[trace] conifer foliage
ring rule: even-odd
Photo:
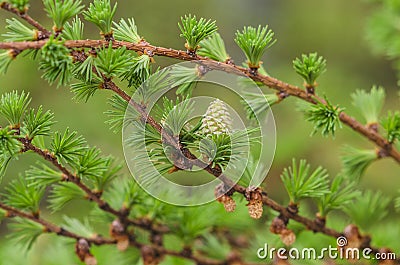
[[[321,243],[336,244],[336,238],[343,235],[359,250],[370,248],[373,253],[389,252],[398,242],[374,240],[376,227],[388,217],[391,207],[400,208],[400,198],[391,198],[381,192],[362,190],[361,179],[372,163],[385,158],[400,163],[400,110],[389,110],[385,116],[381,114],[385,99],[385,89],[375,86],[369,91],[359,90],[351,95],[354,107],[362,114],[363,122],[348,116],[345,108],[318,94],[317,80],[326,70],[327,61],[316,53],[304,54],[293,60],[293,68],[304,82],[304,87],[288,84],[269,76],[263,67],[262,55],[275,43],[274,32],[267,26],[246,26],[232,37],[245,56],[244,66],[235,65],[228,53],[215,21],[189,14],[181,17],[178,27],[185,41],[180,50],[154,46],[139,34],[134,18],[114,20],[118,5],[108,0],[94,0],[86,6],[79,0],[43,0],[43,11],[52,22],[52,29],[47,29],[29,15],[29,8],[36,3],[25,0],[0,1],[0,8],[17,16],[6,21],[6,32],[0,46],[0,72],[5,74],[14,60],[30,60],[20,55],[29,54],[38,63],[43,79],[60,87],[69,87],[76,100],[89,102],[95,93],[111,93],[106,123],[113,132],[120,133],[130,125],[145,133],[132,133],[124,144],[139,149],[132,159],[142,170],[137,178],[156,186],[161,177],[182,183],[199,170],[203,181],[210,177],[219,181],[209,192],[216,196],[212,202],[200,206],[178,207],[156,199],[123,170],[125,166],[118,158],[102,153],[101,147],[92,146],[73,128],[53,129],[58,115],[44,107],[31,104],[33,95],[26,91],[1,92],[0,101],[0,178],[5,175],[12,164],[29,153],[37,161],[10,181],[3,181],[0,196],[0,220],[7,225],[7,253],[0,252],[11,260],[19,255],[19,246],[25,251],[36,250],[37,242],[46,234],[51,234],[52,248],[41,257],[40,264],[78,264],[201,264],[206,265],[253,264],[259,247],[264,246],[265,238],[276,239],[273,247],[305,245],[320,249]],[[258,156],[262,149],[262,131],[256,126],[258,118],[290,96],[302,101],[306,120],[325,136],[336,136],[345,125],[373,144],[368,149],[347,145],[342,149],[343,168],[334,176],[320,165],[312,166],[303,159],[291,163],[281,174],[282,186],[288,191],[285,203],[275,201],[265,191],[269,184],[269,178],[257,186],[251,181],[265,164]],[[243,89],[243,113],[248,119],[246,128],[236,129],[232,111],[223,100],[217,98],[210,102],[204,113],[195,120],[191,116],[196,105],[190,101],[199,82],[209,73],[218,71],[239,76],[238,83]],[[154,61],[157,55],[194,62],[194,68],[179,65],[163,69]],[[68,211],[67,206],[78,208],[85,201],[92,210],[82,218]],[[99,30],[98,40],[86,39],[85,24],[93,23]],[[152,110],[151,102],[157,94],[172,89],[176,91],[176,98],[161,97]],[[260,86],[260,93],[250,92],[249,85]],[[275,258],[271,264],[289,264]],[[169,190],[175,196],[192,196]],[[230,173],[241,172],[236,180]],[[60,212],[62,219],[51,214]],[[398,260],[383,264],[399,264]]]

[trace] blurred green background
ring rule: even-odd
[[[264,66],[271,75],[289,83],[302,85],[302,81],[292,69],[292,60],[301,54],[315,51],[327,58],[328,70],[319,80],[318,94],[326,96],[334,103],[346,108],[346,112],[357,118],[361,118],[351,104],[350,94],[357,89],[370,89],[373,84],[385,86],[387,97],[384,113],[389,109],[398,109],[399,101],[396,75],[391,67],[391,63],[384,58],[373,54],[365,37],[366,20],[375,7],[362,1],[337,0],[333,1],[310,0],[306,1],[290,0],[255,0],[245,1],[235,0],[171,1],[148,0],[146,1],[119,1],[115,21],[122,17],[135,19],[139,32],[150,44],[184,50],[184,40],[180,38],[177,24],[181,16],[189,13],[207,18],[215,19],[227,47],[228,52],[238,65],[244,60],[244,56],[234,42],[234,33],[246,25],[263,25],[268,24],[275,33],[277,43],[268,50],[263,58]],[[71,100],[73,95],[67,88],[50,86],[40,78],[42,73],[38,70],[38,63],[28,58],[20,57],[11,65],[7,75],[0,77],[0,91],[21,90],[29,91],[33,98],[33,105],[43,104],[44,108],[54,111],[57,122],[54,128],[60,130],[68,127],[79,132],[88,140],[89,144],[100,147],[104,154],[111,154],[123,160],[121,134],[113,134],[104,122],[106,116],[102,113],[107,110],[106,100],[110,95],[110,91],[99,91],[87,104]],[[277,146],[275,159],[266,181],[267,190],[271,196],[281,202],[287,197],[280,182],[280,174],[283,168],[291,164],[292,157],[305,158],[315,167],[321,165],[329,170],[333,177],[342,169],[339,157],[341,146],[346,143],[358,148],[375,148],[370,143],[346,127],[338,131],[335,139],[322,137],[318,134],[310,138],[312,125],[305,121],[302,113],[295,111],[298,100],[289,98],[282,103],[273,107],[277,128]],[[398,165],[390,159],[384,159],[369,166],[360,186],[380,190],[389,195],[394,196],[400,186]],[[52,26],[51,22],[44,14],[42,1],[32,0],[30,14],[48,28]],[[4,182],[6,182],[29,166],[32,156],[27,156],[12,164]],[[85,33],[87,38],[98,38],[98,29],[86,22]],[[0,11],[0,30],[4,33],[5,19],[13,16],[4,11]],[[172,59],[156,57],[156,62],[163,66],[178,62]]]

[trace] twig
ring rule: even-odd
[[[16,15],[20,17],[26,21],[31,25],[36,28],[42,33],[41,36],[42,39],[47,38],[51,35],[51,32],[49,31],[45,28],[37,21],[35,20],[31,17],[25,12],[22,12],[15,8],[9,3],[7,2],[1,2],[0,4],[0,8],[15,14]]]
[[[97,245],[112,244],[116,244],[116,240],[104,238],[98,236],[89,238],[83,237],[69,231],[48,221],[34,215],[26,213],[15,208],[7,205],[1,202],[0,203],[0,208],[8,212],[9,217],[18,216],[23,218],[28,219],[34,222],[42,225],[46,230],[45,232],[55,233],[55,234],[79,240],[80,239],[84,239],[89,242]]]
[[[272,77],[264,75],[251,73],[247,68],[241,67],[226,63],[216,61],[203,57],[190,55],[183,51],[150,45],[146,42],[141,42],[137,44],[128,42],[118,41],[114,41],[111,47],[116,48],[126,47],[129,50],[145,53],[149,53],[153,55],[163,56],[188,61],[199,61],[199,63],[204,64],[211,69],[223,71],[231,73],[244,75],[256,81],[258,81],[271,88],[295,97],[299,98],[312,104],[316,103],[316,97],[311,97],[304,89],[281,81]],[[400,152],[393,147],[385,138],[375,131],[368,128],[344,112],[340,113],[339,118],[343,123],[351,128],[358,133],[362,135],[386,152],[386,153],[400,164]],[[45,45],[47,40],[31,42],[0,42],[0,49],[15,49],[19,50],[34,49],[39,49]],[[110,44],[106,41],[100,40],[74,40],[63,43],[67,48],[91,48],[106,47]]]
[[[107,202],[103,200],[87,186],[77,177],[73,174],[66,168],[60,164],[55,156],[47,150],[43,150],[39,148],[32,144],[30,140],[26,138],[19,138],[20,142],[24,144],[24,151],[32,151],[39,155],[46,160],[50,162],[59,170],[63,173],[66,181],[73,183],[79,187],[80,189],[84,191],[88,199],[96,203],[98,207],[106,212],[110,213],[119,218],[122,223],[130,224],[147,230],[159,233],[168,233],[169,231],[168,227],[161,225],[154,225],[150,220],[140,219],[134,219],[128,218],[129,210],[125,209],[117,210],[111,207]]]
[[[202,57],[189,55],[183,51],[176,50],[153,46],[145,42],[135,44],[126,42],[114,41],[112,44],[113,48],[125,47],[130,50],[141,52],[151,52],[152,55],[157,55],[189,61],[196,61],[207,66],[208,68],[247,76],[255,81],[261,82],[267,86],[289,95],[291,95],[313,104],[321,100],[315,97],[311,97],[307,92],[299,87],[285,83],[275,78],[249,72],[248,69],[229,64],[219,62]],[[386,151],[386,153],[400,163],[400,153],[396,150],[379,134],[363,125],[353,118],[342,112],[339,117],[341,121]],[[285,207],[279,204],[263,194],[263,204],[278,212],[287,218],[301,223],[309,229],[315,232],[319,232],[336,238],[343,234],[335,230],[320,225],[315,221],[291,212]],[[110,80],[105,80],[105,87],[116,93],[133,106],[145,120],[159,132],[163,131],[161,125],[148,115],[145,110],[137,103],[131,100],[131,97]],[[195,156],[187,150],[183,149],[184,154],[190,161],[194,165],[202,167],[208,172],[223,181],[231,182],[231,180],[222,174],[220,169],[207,166]],[[0,49],[16,49],[20,50],[31,49],[40,49],[47,41],[37,41],[35,42],[16,42],[0,43]],[[100,40],[78,40],[74,41],[66,41],[64,45],[69,48],[92,48],[108,46],[108,42]],[[105,211],[109,210],[106,202],[102,201],[94,194],[93,200]],[[245,195],[246,187],[235,184],[232,189],[237,192]],[[176,148],[181,148],[180,143],[173,139],[171,140],[165,139]],[[91,192],[90,189],[82,187],[87,192]],[[171,252],[170,255],[179,255],[181,254]],[[59,168],[63,167],[55,160]],[[41,155],[47,159],[47,155],[43,154]],[[77,183],[83,185],[78,179]],[[53,159],[48,160],[54,163]]]

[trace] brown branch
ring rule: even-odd
[[[153,55],[157,55],[184,60],[191,61],[195,60],[211,69],[219,70],[231,73],[243,75],[247,76],[255,81],[261,82],[267,86],[277,90],[287,95],[291,95],[313,104],[321,100],[316,97],[309,94],[304,90],[299,87],[285,83],[272,77],[261,75],[257,73],[251,72],[248,69],[230,64],[218,62],[202,57],[189,55],[185,52],[166,48],[153,46],[145,42],[135,44],[126,42],[114,41],[112,44],[113,48],[125,47],[130,50],[149,54]],[[263,194],[262,200],[263,204],[278,212],[283,216],[303,224],[309,229],[315,232],[319,232],[336,238],[343,234],[335,230],[326,227],[315,221],[299,215],[290,211],[285,207],[279,204]],[[396,150],[379,134],[363,125],[353,118],[342,112],[339,117],[342,122],[371,141],[384,150],[393,158],[400,163],[400,153]],[[131,104],[148,123],[160,132],[163,131],[161,125],[149,116],[143,107],[139,104],[131,100],[130,96],[128,95],[114,83],[110,80],[104,80],[104,86],[121,96],[125,100]],[[222,174],[220,169],[207,166],[187,150],[183,149],[182,151],[192,164],[203,168],[208,172],[223,181],[231,182],[231,180]],[[40,49],[47,41],[37,41],[35,42],[18,42],[0,43],[0,48],[5,49],[16,49],[20,50],[31,49]],[[66,41],[65,46],[69,48],[95,48],[109,45],[107,41],[95,40],[79,40],[75,41]],[[237,184],[231,189],[244,195],[246,194],[246,188]],[[167,138],[168,142],[177,148],[181,148],[180,143],[173,139],[171,140]],[[181,255],[181,253],[175,252],[167,252],[171,255]],[[96,195],[94,200],[100,200]]]
[[[48,38],[51,34],[51,32],[49,31],[41,25],[38,21],[34,20],[31,16],[28,15],[26,11],[24,12],[22,12],[16,8],[13,7],[10,3],[6,2],[1,2],[0,4],[0,8],[1,8],[14,14],[23,19],[28,23],[40,31],[41,31],[41,34],[38,34],[42,37],[40,38],[43,39]]]
[[[183,51],[168,48],[153,46],[148,43],[143,41],[137,44],[128,42],[118,41],[113,41],[112,48],[118,48],[125,47],[130,50],[147,54],[163,56],[188,61],[200,61],[199,63],[206,65],[208,68],[225,72],[244,75],[269,87],[289,95],[294,96],[315,105],[319,99],[307,93],[304,89],[281,81],[272,77],[251,72],[247,68],[236,66],[230,63],[225,63],[216,61],[203,57],[190,55]],[[370,129],[342,111],[339,117],[342,122],[351,128],[356,132],[362,135],[386,152],[386,153],[400,164],[400,152],[393,147],[385,138],[373,130]],[[34,49],[39,49],[45,45],[47,40],[31,42],[0,42],[0,49],[15,49],[19,50]],[[102,40],[73,40],[66,41],[64,45],[69,48],[96,48],[110,45],[109,42]]]
[[[91,243],[98,245],[111,244],[116,244],[116,240],[104,238],[98,236],[89,238],[82,237],[50,222],[34,215],[22,211],[13,207],[7,205],[1,202],[0,203],[0,208],[8,212],[7,217],[11,217],[18,216],[22,218],[28,219],[43,226],[45,228],[45,232],[54,233],[58,235],[75,239],[79,240],[80,239],[84,239]]]
[[[99,197],[99,195],[94,192],[87,186],[77,177],[73,174],[66,168],[60,164],[55,156],[47,150],[43,150],[39,148],[32,144],[30,140],[26,138],[19,138],[20,142],[24,145],[23,151],[32,151],[36,153],[46,160],[52,163],[58,170],[64,174],[64,180],[75,184],[82,190],[84,191],[88,199],[89,200],[95,202],[99,208],[106,212],[110,213],[119,218],[121,222],[139,227],[143,229],[159,233],[168,233],[170,229],[166,226],[153,224],[151,220],[143,219],[134,219],[128,218],[129,210],[125,209],[117,210],[113,208],[106,202]]]

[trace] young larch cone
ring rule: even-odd
[[[215,195],[217,201],[223,204],[224,207],[227,212],[233,212],[236,208],[236,203],[228,192],[226,192],[225,187],[223,183],[217,185],[214,191],[214,195]]]
[[[232,120],[229,112],[228,111],[227,107],[223,101],[217,99],[212,101],[209,106],[205,114],[202,119],[201,132],[206,136],[210,135],[214,135],[229,134],[232,130]]]
[[[246,199],[247,199],[249,203],[247,205],[249,214],[251,218],[257,219],[261,218],[261,217],[263,213],[263,206],[261,189],[257,187],[248,187],[246,190]]]
[[[292,230],[288,229],[283,229],[280,234],[281,239],[283,243],[287,246],[289,246],[293,244],[296,240],[296,236],[294,232]]]
[[[221,197],[217,198],[217,201],[223,204],[224,207],[227,212],[234,212],[236,208],[236,203],[230,196],[226,195],[222,195]]]

